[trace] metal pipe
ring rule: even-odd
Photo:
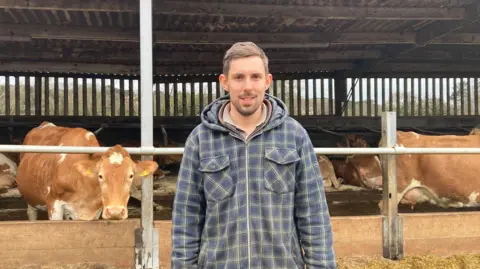
[[[395,147],[395,153],[396,155],[405,154],[479,154],[480,152],[480,148],[413,148]]]
[[[153,160],[153,105],[152,101],[153,97],[153,47],[152,24],[152,0],[140,0],[140,63],[141,107],[140,115],[141,137],[141,146],[140,151],[149,156],[143,156],[142,160]],[[140,230],[136,234],[136,240],[141,242],[135,250],[136,269],[142,269],[150,268],[155,269],[159,268],[158,232],[153,229],[153,175],[143,177],[141,187],[141,215]]]
[[[369,155],[373,154],[378,155],[385,155],[392,154],[396,155],[413,154],[480,154],[480,148],[407,148],[395,146],[390,148],[314,148],[315,154],[326,154],[349,155]]]
[[[314,152],[317,154],[342,155],[384,155],[393,154],[397,155],[412,154],[480,154],[480,148],[406,148],[402,147],[382,148],[348,148],[326,147],[314,148]],[[0,145],[0,152],[24,152],[47,153],[97,153],[106,152],[109,147],[93,147],[71,146],[51,146],[29,145],[4,145]],[[184,147],[156,147],[145,146],[141,147],[125,147],[126,151],[133,155],[181,155],[184,151]]]

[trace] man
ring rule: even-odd
[[[229,94],[216,100],[207,106],[201,114],[201,124],[195,128],[187,139],[178,179],[173,211],[172,244],[172,269],[199,268],[235,268],[244,269],[263,268],[268,269],[317,268],[336,268],[330,219],[319,168],[312,144],[306,131],[300,124],[288,116],[285,104],[280,100],[265,93],[273,80],[268,68],[268,60],[263,51],[252,42],[235,43],[225,54],[223,72],[219,79],[222,86]]]

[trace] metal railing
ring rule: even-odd
[[[395,155],[412,154],[480,154],[480,148],[407,148],[400,146],[392,146],[394,147],[382,148],[351,148],[329,147],[314,148],[314,152],[317,154],[324,154],[349,155],[353,154],[358,155],[386,155],[391,154]],[[83,154],[102,153],[107,151],[109,147],[94,147],[72,146],[51,146],[29,145],[14,145],[0,144],[0,152],[13,152],[46,153],[60,153]],[[132,155],[180,155],[184,153],[184,147],[151,147],[143,146],[141,147],[124,147],[127,152]]]

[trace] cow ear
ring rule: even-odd
[[[152,174],[157,170],[158,166],[157,162],[149,160],[145,160],[135,164],[135,172],[136,176],[144,177]]]
[[[74,167],[84,176],[92,178],[96,177],[97,171],[97,166],[95,161],[89,160],[82,160],[74,163]]]

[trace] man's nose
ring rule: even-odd
[[[249,91],[253,90],[253,84],[251,79],[250,78],[246,78],[248,79],[245,79],[244,89],[245,91]]]

